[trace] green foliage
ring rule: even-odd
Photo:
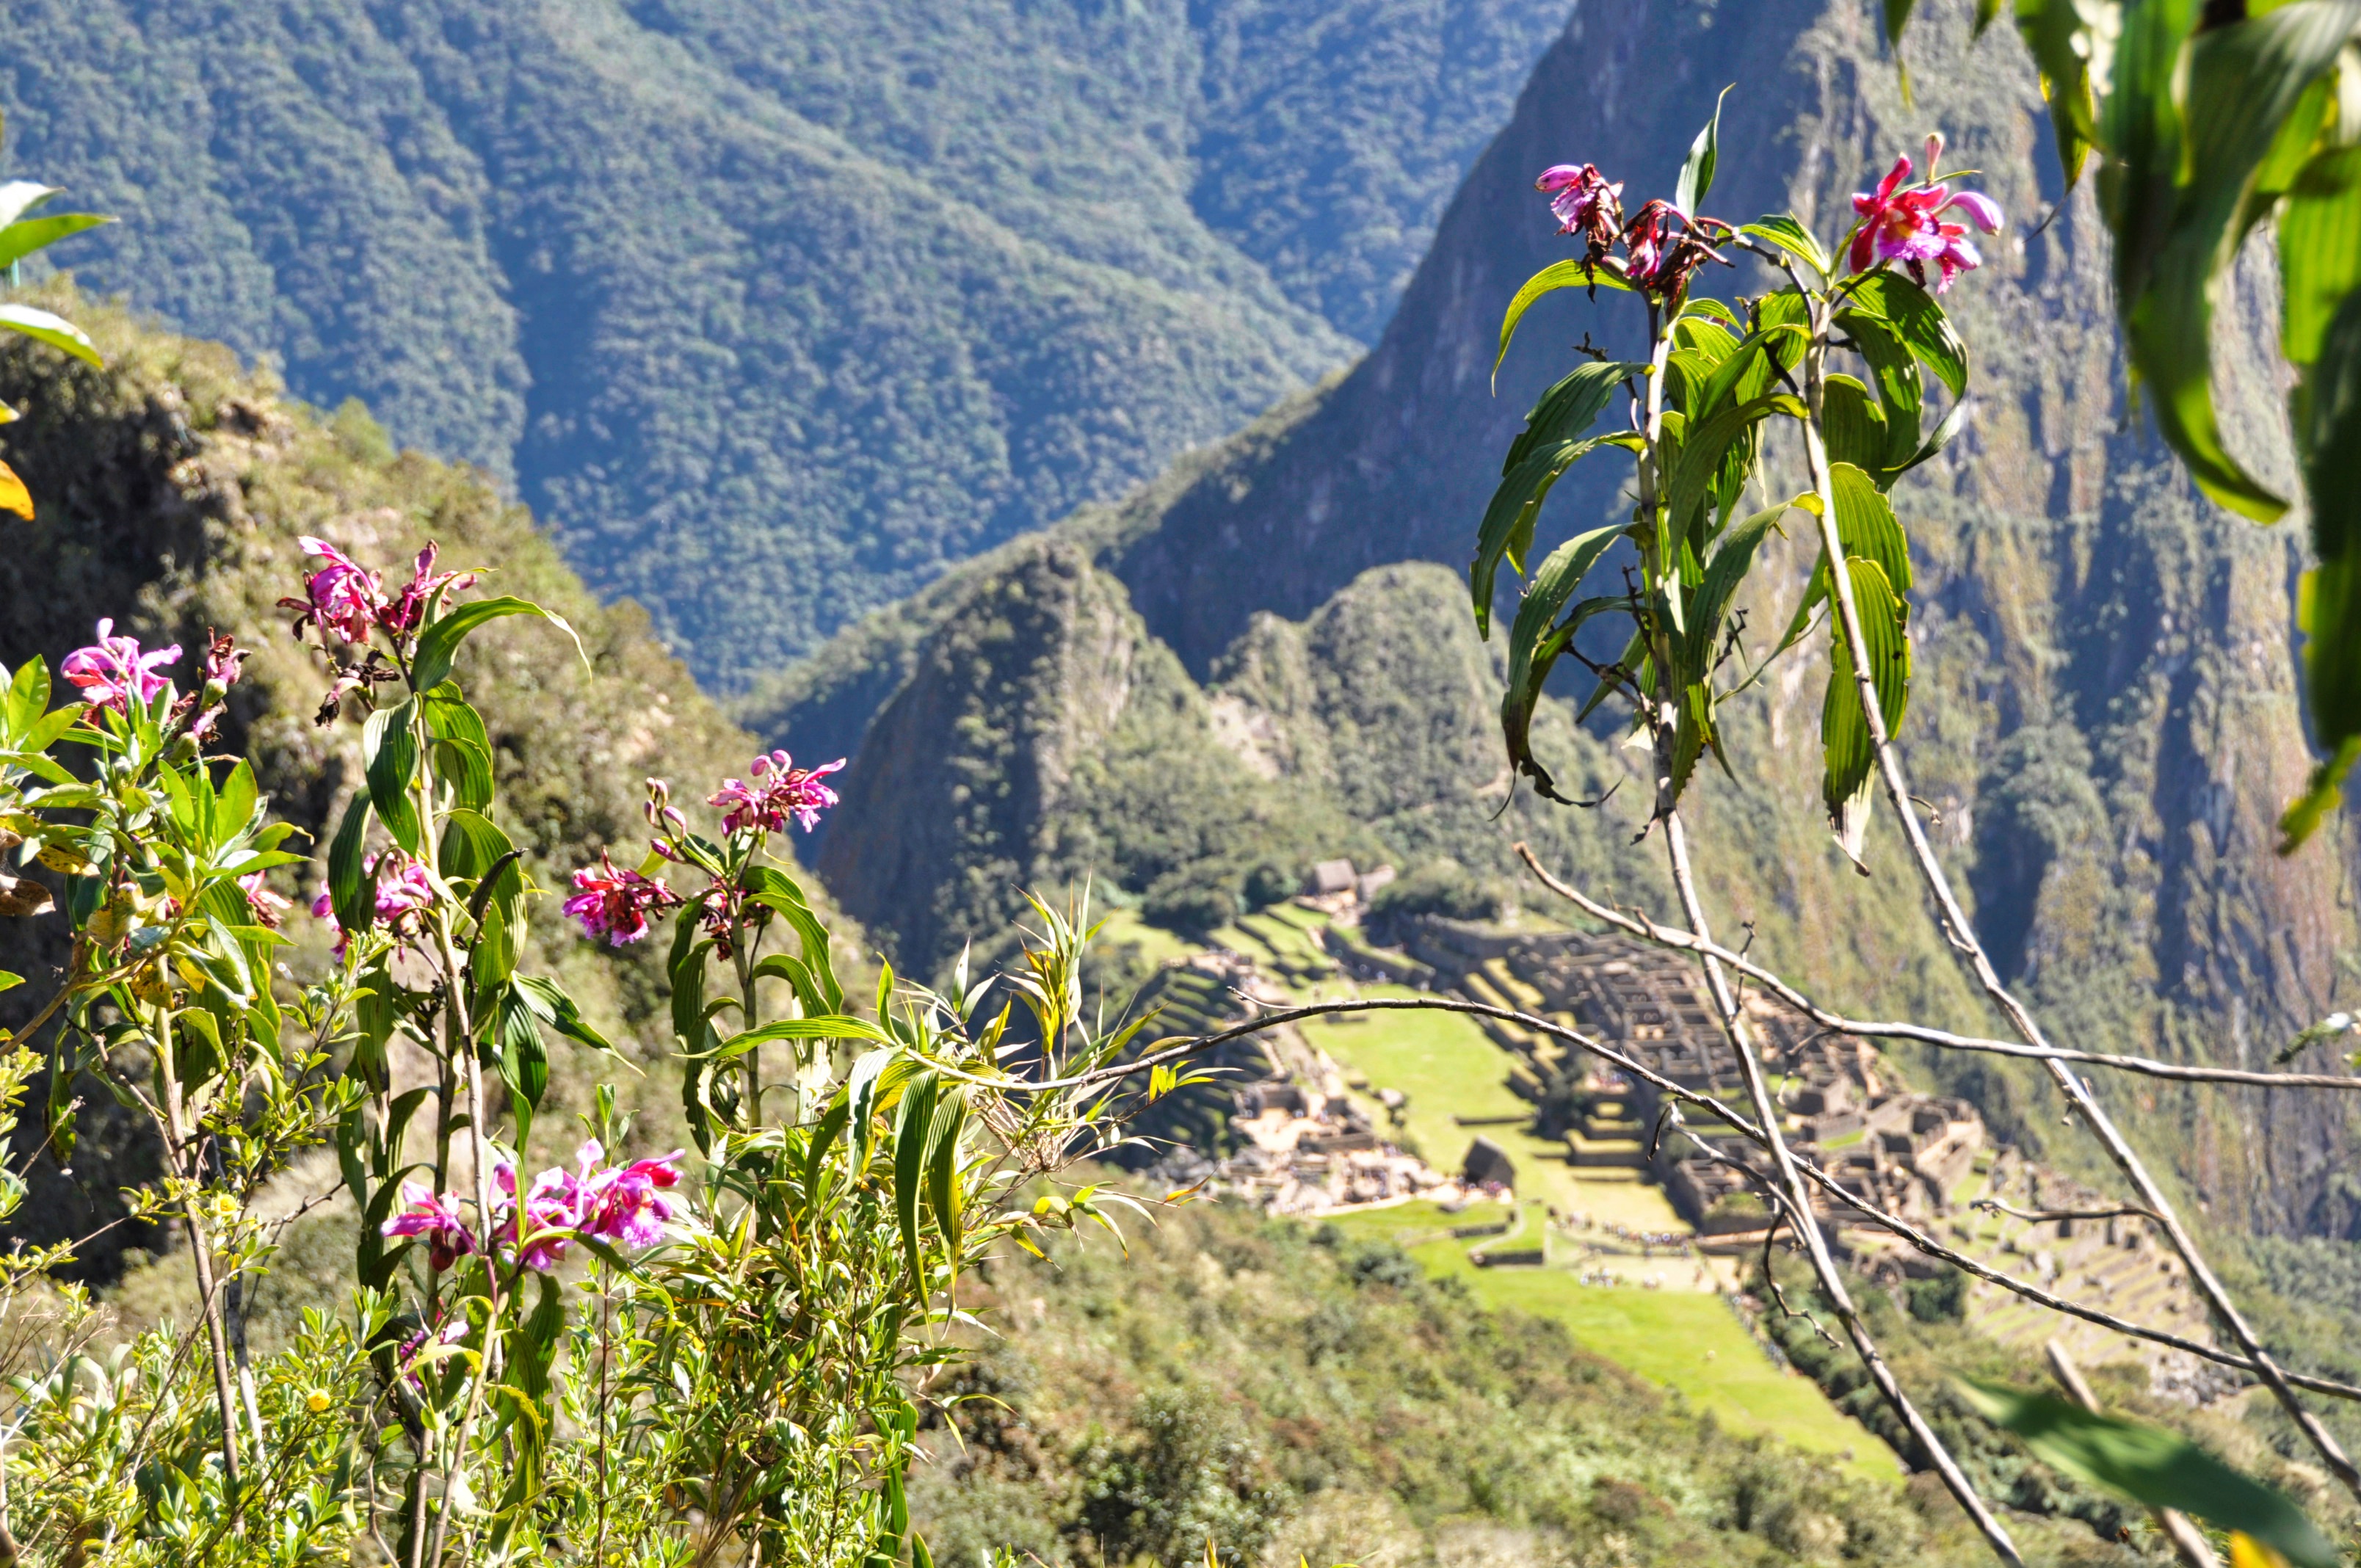
[[[1471,873],[1458,862],[1448,859],[1423,864],[1378,890],[1371,905],[1371,918],[1381,927],[1395,927],[1395,923],[1422,915],[1434,915],[1459,920],[1487,920],[1498,917],[1503,900],[1502,888]]]
[[[1167,1216],[1119,1257],[1111,1246],[1060,1245],[1049,1261],[994,1266],[993,1294],[1017,1308],[949,1387],[965,1398],[948,1412],[959,1431],[924,1434],[936,1459],[914,1482],[913,1509],[939,1561],[974,1562],[979,1552],[1013,1544],[1057,1568],[1098,1568],[1144,1557],[1173,1567],[1202,1560],[1207,1525],[1224,1562],[1386,1562],[1473,1555],[1514,1568],[1615,1554],[1719,1567],[1784,1561],[1973,1563],[1982,1550],[1940,1507],[1925,1512],[1899,1489],[1857,1481],[1773,1438],[1741,1439],[1596,1356],[1554,1322],[1479,1308],[1455,1282],[1432,1282],[1396,1247],[1204,1205]]]
[[[608,598],[629,594],[715,690],[736,688],[966,556],[1126,487],[1350,358],[1378,334],[1455,187],[1565,20],[1561,0],[1221,0],[1210,5],[1030,5],[1005,0],[936,0],[896,13],[854,0],[637,5],[584,14],[331,1],[297,15],[210,0],[160,29],[134,5],[36,0],[0,17],[0,92],[23,158],[91,203],[137,220],[82,239],[72,257],[89,285],[283,366],[294,392],[325,408],[359,396],[404,445],[486,465],[563,530],[570,558]]]
[[[2010,11],[2039,65],[2070,184],[2093,148],[2101,154],[2100,200],[2114,245],[2115,293],[2132,372],[2145,387],[2159,430],[2203,493],[2224,508],[2264,523],[2278,520],[2288,506],[2225,443],[2214,400],[2214,309],[2249,234],[2279,217],[2282,351],[2297,374],[2289,398],[2311,514],[2314,565],[2303,579],[2299,620],[2318,764],[2304,792],[2281,816],[2281,853],[2298,849],[2333,811],[2361,746],[2361,527],[2348,481],[2361,437],[2361,163],[2356,161],[2352,45],[2361,35],[2361,16],[2334,0],[2225,8],[2182,0],[2125,5],[2125,0],[1990,0],[1979,8],[1979,28]],[[1889,6],[1889,33],[1897,40],[1910,6]]]

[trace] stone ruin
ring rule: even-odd
[[[1993,1141],[1976,1109],[1964,1100],[1910,1090],[1868,1041],[1826,1031],[1777,1000],[1750,991],[1743,1003],[1783,1112],[1783,1128],[1796,1157],[1827,1173],[1839,1189],[1903,1219],[1966,1255],[2132,1320],[2210,1343],[2209,1321],[2177,1257],[2135,1218],[2035,1220],[2025,1215],[2111,1207],[2102,1196]],[[1411,922],[1400,950],[1371,948],[1334,932],[1329,950],[1360,976],[1446,991],[1583,1031],[1673,1082],[1748,1113],[1748,1099],[1703,978],[1690,959],[1620,935],[1525,932],[1426,916]],[[1657,1131],[1664,1096],[1565,1042],[1503,1020],[1477,1020],[1510,1055],[1509,1085],[1532,1103],[1543,1135],[1564,1138],[1578,1175],[1656,1179],[1709,1252],[1741,1253],[1763,1245],[1770,1212],[1749,1177],[1699,1155],[1687,1137]],[[2134,1353],[2148,1364],[2157,1388],[2194,1398],[2220,1391],[2218,1368],[2041,1309],[2001,1287],[1971,1281],[1968,1310],[1985,1332],[2017,1343],[2057,1338],[2091,1363]],[[1816,1212],[1839,1255],[1870,1277],[1889,1283],[1933,1277],[1944,1268],[1843,1203],[1816,1193]],[[1687,1128],[1761,1178],[1768,1165],[1752,1145],[1689,1106],[1682,1109]]]

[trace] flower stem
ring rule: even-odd
[[[236,1435],[236,1402],[233,1391],[228,1351],[203,1219],[195,1185],[197,1164],[193,1158],[184,1102],[175,1062],[170,1010],[158,1008],[157,1045],[170,1150],[175,1172],[192,1184],[184,1194],[182,1207],[192,1250],[192,1259],[203,1301],[222,1429],[221,1447],[226,1486],[234,1497],[242,1492],[242,1469]]]

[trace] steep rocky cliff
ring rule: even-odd
[[[1870,6],[1856,0],[1664,1],[1647,5],[1584,5],[1458,193],[1383,340],[1352,373],[1121,507],[1076,520],[1064,532],[1126,584],[1145,629],[1217,690],[1208,725],[1268,773],[1272,748],[1220,711],[1255,691],[1294,723],[1306,776],[1337,777],[1345,820],[1387,825],[1395,844],[1419,815],[1402,766],[1441,722],[1484,728],[1492,694],[1474,682],[1448,721],[1398,674],[1309,651],[1346,626],[1363,573],[1400,561],[1464,562],[1503,446],[1575,338],[1633,346],[1631,313],[1567,291],[1532,312],[1492,396],[1487,379],[1500,309],[1523,277],[1566,251],[1530,185],[1535,170],[1568,159],[1598,162],[1639,192],[1669,190],[1679,154],[1730,81],[1714,209],[1738,221],[1784,207],[1834,231],[1850,193],[1935,127],[2012,215],[1986,266],[1950,296],[1977,367],[1969,433],[1896,497],[1916,557],[1918,683],[1905,741],[1916,784],[2002,959],[2060,1036],[2089,1046],[2252,1064],[2355,991],[2350,834],[2340,830],[2290,861],[2272,857],[2270,822],[2306,762],[2290,654],[2299,532],[2255,530],[2201,501],[2128,405],[2106,291],[2104,238],[2084,192],[2060,192],[2031,64],[2004,28],[1971,43],[1967,0],[1927,5],[1908,47],[1917,99],[1905,107]],[[1870,880],[1851,875],[1817,822],[1818,676],[1799,661],[1759,689],[1734,724],[1737,778],[1704,780],[1695,811],[1719,918],[1832,995],[1974,1025],[1987,1021],[1928,927],[1893,840],[1872,830]],[[2215,1217],[2361,1235],[2351,1109],[2323,1097],[2121,1093],[2124,1110]],[[2266,471],[2286,465],[2268,323],[2249,289],[2224,327],[2237,441]],[[1553,813],[1559,853],[1631,896],[1663,901],[1650,852],[1627,852],[1636,814],[1620,797],[1595,814]],[[847,645],[757,726],[796,739],[808,713],[834,738],[854,733],[866,691],[893,685]],[[2004,1135],[2071,1156],[2031,1078],[1953,1058],[1924,1069],[1976,1095]],[[1611,516],[1624,469],[1604,462],[1559,487],[1542,526],[1551,539]],[[1433,652],[1469,635],[1464,608],[1438,590],[1388,634]],[[1757,630],[1784,624],[1810,558],[1791,545],[1752,611]],[[1352,722],[1305,706],[1305,693],[1351,669]],[[861,635],[918,649],[931,611],[916,610]],[[1532,820],[1520,810],[1491,833],[1491,859]],[[1596,779],[1612,776],[1613,753],[1585,739]],[[849,859],[833,863],[851,898],[854,892],[866,874]],[[1762,284],[1744,272],[1714,276],[1719,292]],[[1488,778],[1471,752],[1455,776]]]

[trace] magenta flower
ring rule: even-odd
[[[1544,170],[1536,181],[1536,189],[1549,195],[1551,211],[1561,220],[1561,233],[1583,235],[1594,258],[1602,257],[1622,229],[1621,182],[1609,183],[1594,165],[1562,164]]]
[[[475,1253],[479,1250],[451,1194],[433,1194],[416,1182],[404,1181],[401,1190],[405,1211],[384,1223],[380,1233],[387,1237],[423,1237],[428,1243],[431,1267],[438,1272],[449,1269],[460,1255]]]
[[[426,604],[437,591],[446,587],[463,589],[473,586],[478,579],[476,574],[453,572],[434,576],[433,569],[438,551],[437,545],[430,542],[416,556],[412,581],[404,586],[394,600],[379,610],[379,622],[387,630],[400,636],[414,629],[423,618]]]
[[[1936,293],[1946,291],[1960,273],[1982,266],[1981,254],[1968,236],[1967,224],[1943,221],[1945,214],[1957,211],[1985,234],[1998,233],[2004,220],[1999,205],[1981,192],[1954,192],[1933,180],[1942,144],[1940,137],[1931,137],[1927,145],[1927,181],[1916,188],[1902,189],[1914,170],[1911,159],[1902,154],[1873,193],[1855,193],[1852,203],[1860,219],[1847,257],[1850,271],[1859,272],[1888,261],[1900,262],[1921,287],[1927,283],[1926,266],[1931,261],[1938,269]]]
[[[258,872],[237,878],[237,885],[246,895],[257,923],[268,928],[278,928],[285,914],[291,906],[291,901],[270,891],[266,884],[265,873]]]
[[[323,540],[302,535],[298,542],[304,554],[321,559],[324,565],[306,579],[306,600],[282,599],[280,604],[300,610],[296,627],[299,637],[305,623],[315,623],[350,644],[365,643],[386,601],[380,579]]]
[[[643,938],[650,931],[648,915],[678,905],[683,902],[662,880],[646,878],[634,870],[616,870],[603,852],[598,868],[582,868],[572,873],[577,894],[564,902],[562,910],[581,921],[586,938],[606,938],[611,946],[620,947]]]
[[[555,1167],[539,1174],[519,1202],[514,1167],[503,1161],[493,1171],[495,1226],[503,1242],[512,1248],[522,1247],[520,1259],[523,1266],[546,1274],[563,1261],[576,1234],[584,1228],[588,1167],[595,1159],[598,1146],[594,1141],[584,1146],[585,1171],[581,1176]]]
[[[405,939],[415,938],[421,929],[419,914],[433,904],[435,892],[423,862],[389,851],[381,855],[372,855],[364,861],[364,872],[376,879],[372,918],[390,927],[397,937]],[[335,956],[343,959],[351,935],[335,920],[332,892],[323,888],[309,907],[313,916],[329,921],[335,933]]]
[[[1652,200],[1633,217],[1621,235],[1627,251],[1626,278],[1636,287],[1667,300],[1684,293],[1693,272],[1707,261],[1727,262],[1711,243],[1713,236],[1728,237],[1729,227],[1713,219],[1694,219],[1666,201]]]
[[[247,651],[238,648],[231,636],[214,633],[209,628],[208,636],[209,641],[203,665],[203,682],[209,685],[217,684],[225,690],[239,680]]]
[[[818,781],[846,767],[843,758],[810,770],[794,769],[788,752],[778,750],[754,759],[750,768],[752,784],[727,778],[708,804],[724,809],[724,829],[733,833],[749,827],[766,831],[783,831],[791,816],[808,832],[817,826],[820,810],[840,803],[836,791]]]
[[[158,666],[174,663],[182,653],[178,644],[145,653],[135,638],[112,636],[114,622],[108,618],[96,622],[96,642],[67,654],[60,666],[61,674],[82,690],[82,700],[93,707],[125,712],[134,699],[144,707],[170,686],[169,679],[156,673]]]
[[[676,1150],[662,1157],[642,1159],[585,1178],[582,1191],[584,1199],[583,1232],[620,1246],[651,1247],[664,1240],[664,1226],[677,1212],[675,1200],[666,1195],[681,1178],[676,1163],[684,1157],[684,1151]],[[603,1157],[603,1148],[593,1139],[578,1152],[587,1171]]]

